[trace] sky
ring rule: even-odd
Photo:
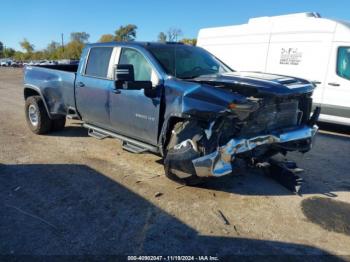
[[[90,34],[89,42],[96,42],[102,34],[113,33],[120,25],[133,24],[138,25],[137,40],[144,41],[155,41],[160,31],[166,32],[170,27],[180,28],[185,38],[195,38],[200,28],[240,24],[246,23],[248,19],[254,17],[278,15],[301,12],[318,12],[324,17],[350,21],[350,0],[243,0],[239,1],[229,0],[177,0],[173,1],[155,0],[63,0],[0,0],[0,40],[5,46],[21,50],[19,43],[23,38],[27,38],[34,45],[36,50],[44,49],[51,41],[61,42],[61,33],[63,33],[65,42],[69,41],[69,33],[84,31]]]

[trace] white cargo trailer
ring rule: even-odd
[[[247,24],[240,25],[201,29],[199,32],[197,45],[209,51],[235,70],[244,71],[257,71],[294,76],[307,79],[314,82],[317,86],[313,97],[315,105],[321,105],[322,109],[320,120],[324,121],[350,125],[350,23],[341,21],[323,18],[317,13],[300,13],[280,16],[252,18]]]

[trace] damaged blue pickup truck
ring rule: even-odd
[[[312,93],[315,85],[302,79],[284,76],[251,72],[236,72],[206,51],[200,48],[177,43],[120,42],[108,43],[88,44],[83,51],[79,65],[27,66],[25,70],[24,83],[25,114],[29,128],[36,134],[42,134],[63,129],[67,118],[79,119],[93,137],[100,139],[111,137],[122,140],[124,149],[136,153],[148,151],[160,154],[164,159],[165,173],[169,178],[190,185],[198,183],[209,177],[219,177],[234,172],[235,165],[242,160],[259,166],[280,167],[280,171],[297,169],[289,164],[270,161],[274,155],[295,151],[304,153],[310,150],[314,136],[317,132],[316,122],[320,113],[318,108],[312,113]]]

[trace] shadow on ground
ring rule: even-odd
[[[329,197],[337,197],[337,192],[344,191],[350,191],[350,176],[341,170],[348,170],[348,157],[350,154],[350,137],[343,136],[343,133],[333,133],[329,134],[319,133],[316,138],[315,145],[310,152],[305,154],[297,153],[289,153],[286,158],[294,161],[307,172],[301,175],[305,182],[300,192],[302,194],[322,194]],[[248,168],[241,167],[235,169],[231,176],[227,176],[217,179],[210,180],[200,187],[207,189],[235,193],[246,195],[291,195],[293,193],[272,179],[264,175],[262,171]],[[80,123],[74,122],[61,131],[49,134],[53,136],[78,137],[84,137],[88,136],[87,129],[83,128]],[[322,124],[333,132],[341,132],[348,127],[329,124]],[[154,162],[163,166],[163,160],[160,158]],[[320,165],[314,165],[319,162],[323,163]]]
[[[1,204],[0,219],[0,254],[32,254],[41,255],[92,254],[96,255],[117,254],[198,254],[227,255],[231,254],[256,255],[321,255],[327,253],[322,250],[310,246],[288,243],[250,239],[200,235],[193,229],[176,218],[163,211],[150,202],[100,173],[84,165],[36,165],[0,165],[0,200]]]
[[[312,222],[317,224],[327,230],[332,231],[339,233],[350,235],[350,204],[342,201],[338,201],[333,199],[321,197],[313,197],[302,200],[302,208],[303,212],[308,219]]]
[[[81,124],[73,124],[75,125],[70,125],[65,127],[64,129],[60,131],[56,131],[48,134],[48,136],[52,136],[71,137],[88,137],[88,130],[80,125]]]

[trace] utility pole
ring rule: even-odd
[[[62,32],[61,34],[61,42],[63,53],[64,51],[64,37]]]

